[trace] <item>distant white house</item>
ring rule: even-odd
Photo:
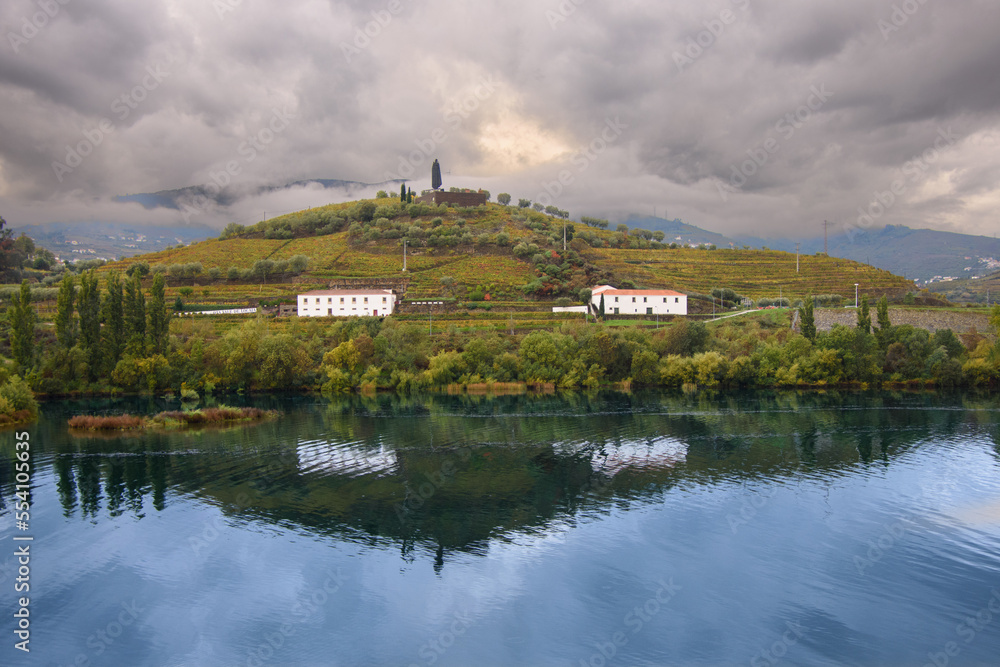
[[[671,290],[652,290],[618,289],[608,285],[603,285],[592,288],[592,302],[595,310],[599,309],[602,295],[604,299],[605,315],[626,314],[630,315],[639,314],[664,314],[687,315],[687,295]]]
[[[312,291],[298,295],[297,314],[301,317],[316,317],[385,316],[393,314],[395,306],[395,294],[390,290],[348,289],[329,289]]]

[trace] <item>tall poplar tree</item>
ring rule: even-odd
[[[126,352],[135,356],[144,356],[144,352],[146,329],[146,310],[145,299],[142,289],[138,271],[132,273],[131,279],[125,283],[124,306]]]
[[[817,333],[816,329],[814,313],[814,299],[811,294],[807,299],[801,312],[801,332],[804,337],[811,341],[815,341]]]
[[[123,304],[123,293],[120,275],[118,272],[110,272],[107,277],[107,290],[102,303],[102,318],[104,325],[102,329],[102,340],[106,355],[104,360],[108,375],[114,369],[121,357],[125,342],[125,328]]]
[[[148,328],[152,353],[165,355],[167,351],[169,324],[165,298],[165,280],[162,274],[158,273],[153,280],[149,310],[149,324]]]
[[[19,292],[12,297],[11,304],[8,309],[8,317],[10,324],[10,339],[12,354],[20,372],[27,370],[32,367],[34,355],[34,331],[36,316],[31,304],[32,299],[28,280],[23,280]]]
[[[57,298],[57,311],[55,317],[55,329],[58,342],[64,349],[71,349],[76,343],[78,330],[77,323],[74,317],[75,283],[72,273],[66,272],[61,282]]]
[[[92,270],[81,275],[81,285],[77,300],[77,306],[80,323],[80,342],[87,356],[90,378],[95,379],[99,376],[101,355],[100,346],[100,302],[100,293],[96,273]]]
[[[865,333],[871,333],[871,318],[867,294],[861,297],[861,306],[858,312],[858,321],[857,328]]]

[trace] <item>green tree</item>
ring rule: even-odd
[[[407,200],[406,191],[406,187],[405,182],[401,184],[400,195],[400,201],[405,203]]]
[[[32,367],[34,353],[34,329],[36,316],[31,304],[32,300],[28,280],[23,280],[19,292],[12,297],[11,304],[8,309],[8,317],[10,325],[10,340],[13,356],[20,373]]]
[[[102,320],[104,324],[101,330],[101,334],[106,355],[104,359],[105,365],[109,373],[113,370],[120,358],[125,345],[125,325],[123,303],[123,292],[120,275],[116,272],[109,272],[106,281],[106,292],[102,305]]]
[[[861,297],[861,304],[858,313],[858,319],[857,328],[867,334],[871,332],[872,323],[867,294]]]
[[[988,316],[988,323],[993,330],[995,335],[1000,336],[1000,303],[993,305]]]
[[[888,302],[887,298],[884,294],[879,300],[876,307],[878,328],[875,333],[880,347],[884,349],[887,347],[891,337],[891,324],[888,309]]]
[[[599,317],[603,319],[605,316],[605,297],[602,292],[599,304],[598,313]]]
[[[161,274],[157,274],[153,279],[148,317],[149,317],[148,329],[152,354],[166,354],[168,344],[169,322],[165,298],[165,280]]]
[[[511,199],[511,195],[508,193],[499,193],[497,196],[497,202],[504,206],[509,206]]]
[[[145,345],[146,323],[146,310],[145,299],[137,271],[125,284],[124,307],[126,348],[129,353],[135,356],[141,356]]]
[[[814,299],[811,294],[806,300],[803,309],[800,310],[802,320],[801,323],[801,334],[814,343],[817,334],[814,314]]]
[[[57,299],[57,311],[55,317],[55,328],[57,339],[62,348],[67,350],[75,346],[77,335],[77,325],[73,314],[75,297],[75,283],[72,273],[66,272],[61,282]]]
[[[531,206],[532,204],[531,200],[523,198],[519,198],[518,203],[518,207],[521,208],[527,208]]]
[[[96,272],[92,270],[81,275],[81,285],[77,300],[80,323],[80,335],[81,345],[86,353],[90,379],[96,379],[99,373],[101,355],[100,348],[100,309],[101,300]]]

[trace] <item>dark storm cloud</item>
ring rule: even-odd
[[[30,39],[22,39],[23,22],[41,11],[34,1],[16,0],[0,8],[4,40],[0,69],[0,190],[6,217],[28,222],[67,218],[78,205],[80,216],[136,219],[148,213],[104,204],[111,195],[208,184],[224,175],[238,187],[319,177],[374,182],[406,170],[421,185],[434,156],[450,171],[445,184],[480,186],[529,198],[545,195],[572,213],[617,217],[657,209],[718,231],[806,235],[803,225],[828,219],[844,226],[920,157],[919,177],[907,178],[905,192],[878,221],[984,232],[1000,199],[996,186],[1000,93],[996,64],[1000,61],[1000,6],[987,2],[927,0],[803,3],[754,0],[601,3],[591,0],[462,3],[440,0],[296,0],[280,4],[249,0],[136,2],[68,0]],[[112,124],[80,164],[61,174],[52,166],[100,129],[104,118]],[[276,203],[248,200],[239,210],[205,211],[206,222],[220,224]],[[300,201],[286,195],[279,206],[314,205],[321,192],[303,188]],[[610,143],[600,138],[609,121],[623,127]],[[269,127],[277,114],[288,121],[277,133]],[[942,130],[954,140],[934,148]]]

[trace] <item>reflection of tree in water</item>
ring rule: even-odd
[[[314,399],[275,403],[289,414],[275,422],[217,431],[145,433],[141,436],[71,439],[48,423],[47,442],[59,443],[53,465],[63,513],[98,520],[104,491],[108,515],[146,515],[145,495],[159,512],[178,494],[209,499],[232,517],[298,527],[355,541],[397,540],[404,558],[412,559],[416,549],[431,553],[438,570],[452,551],[484,553],[491,540],[519,533],[544,533],[556,521],[620,502],[656,502],[678,482],[710,483],[722,478],[793,476],[800,467],[839,468],[869,464],[877,455],[885,463],[922,440],[965,432],[983,414],[960,409],[943,409],[930,397],[906,395],[804,394],[790,393],[714,396],[653,393],[487,397],[467,396],[351,396],[327,402]]]

